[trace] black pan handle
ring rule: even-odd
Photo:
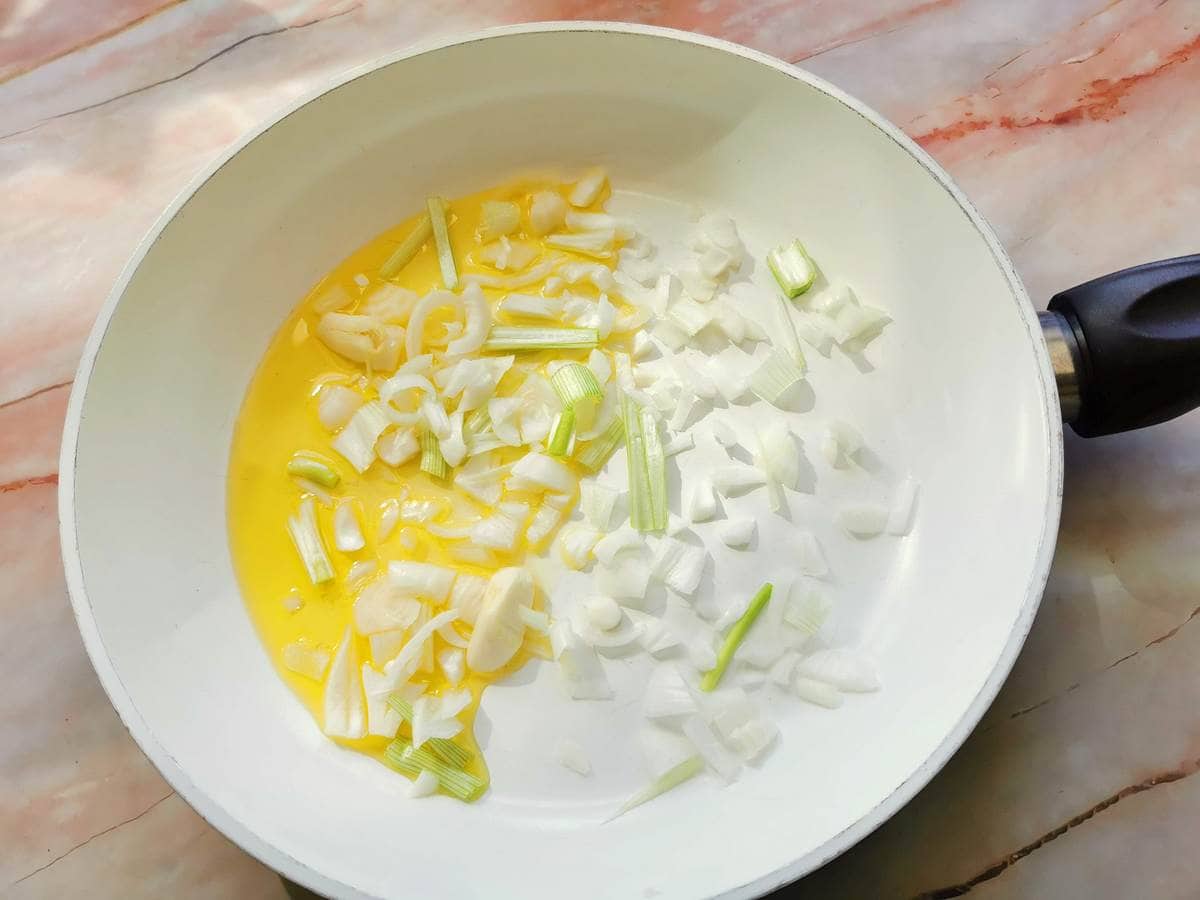
[[[1041,320],[1058,379],[1063,416],[1080,436],[1091,437],[1116,433],[1164,422],[1200,406],[1200,254],[1150,263],[1098,278],[1055,295]]]

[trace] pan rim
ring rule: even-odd
[[[988,678],[953,727],[920,766],[861,818],[810,852],[777,869],[715,896],[734,898],[759,896],[804,876],[849,849],[889,819],[935,776],[965,741],[998,693],[1029,633],[1048,577],[1060,519],[1063,477],[1063,434],[1053,371],[1035,311],[1023,285],[993,229],[940,165],[896,126],[864,104],[819,77],[769,55],[721,39],[667,28],[624,23],[581,21],[502,26],[419,44],[384,56],[335,76],[275,112],[242,136],[177,194],[138,244],[106,298],[86,342],[68,403],[60,455],[59,518],[63,562],[72,609],[86,649],[100,682],[130,735],[175,791],[210,824],[244,850],[289,879],[327,896],[371,897],[353,886],[326,876],[263,839],[197,785],[160,742],[139,712],[107,651],[88,598],[78,542],[75,491],[79,433],[96,358],[120,300],[158,238],[205,183],[251,143],[301,108],[345,84],[407,59],[481,41],[518,35],[581,32],[637,35],[686,43],[724,52],[755,62],[817,89],[857,114],[912,156],[959,207],[984,242],[1009,285],[1017,312],[1026,328],[1036,360],[1047,444],[1045,448],[1047,494],[1044,500],[1044,524],[1019,614]]]

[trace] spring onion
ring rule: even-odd
[[[324,546],[316,519],[315,506],[310,497],[301,502],[298,515],[288,519],[287,525],[289,533],[304,564],[307,572],[313,584],[319,584],[332,580],[334,576],[332,566]]]
[[[396,276],[413,258],[432,234],[431,220],[428,214],[423,214],[414,227],[388,259],[380,266],[379,275],[387,280]]]
[[[778,405],[781,398],[796,384],[803,380],[804,372],[792,359],[777,350],[773,350],[751,376],[749,382],[750,391],[770,404]]]
[[[599,339],[596,328],[561,328],[518,326],[493,326],[483,346],[483,351],[533,351],[551,349],[592,349],[598,345]]]
[[[588,428],[594,423],[597,410],[605,395],[595,374],[588,366],[573,361],[560,367],[551,378],[551,384],[565,411],[571,413],[571,427]]]
[[[333,488],[339,483],[340,477],[334,469],[324,462],[312,456],[297,454],[287,463],[286,469],[289,474],[312,481],[326,488]]]
[[[428,215],[437,252],[439,265],[444,286],[447,290],[454,291],[458,286],[458,274],[448,233],[448,206],[445,200],[439,197],[429,197],[426,202]]]
[[[664,530],[667,523],[665,457],[656,420],[650,410],[640,407],[626,395],[623,401],[623,417],[627,439],[627,458],[630,498],[630,518],[632,526],[643,532]]]
[[[808,255],[800,240],[796,239],[791,243],[773,249],[767,255],[767,264],[783,292],[790,298],[795,298],[809,289],[815,280],[817,272],[816,266]]]
[[[574,449],[575,427],[575,413],[573,408],[568,407],[556,416],[551,427],[550,440],[546,450],[551,456],[560,457],[570,456]]]
[[[420,469],[436,479],[446,479],[450,473],[450,469],[440,450],[438,439],[429,428],[421,430],[420,438],[421,452]]]
[[[426,748],[414,748],[408,740],[398,739],[387,747],[384,756],[386,762],[396,770],[414,779],[423,771],[429,772],[437,777],[440,790],[460,800],[469,802],[478,798],[486,788],[486,782],[480,778],[448,763]]]
[[[669,770],[649,785],[628,799],[607,822],[616,818],[640,806],[675,788],[694,777],[704,770],[705,764],[701,756],[692,756]]]
[[[745,612],[733,625],[718,651],[716,666],[702,676],[700,684],[702,691],[712,692],[720,681],[739,646],[757,617],[770,600],[773,587],[768,583],[762,586],[754,596]]]

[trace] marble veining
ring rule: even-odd
[[[569,18],[616,19],[679,27],[731,39],[802,65],[861,98],[897,122],[947,167],[997,229],[1037,304],[1062,288],[1125,265],[1200,249],[1200,0],[880,0],[840,4],[778,0],[704,0],[694,3],[605,0],[499,0],[493,3],[284,0],[107,0],[87,4],[18,0],[0,10],[0,232],[0,517],[0,675],[10,687],[0,695],[0,891],[5,897],[283,897],[277,878],[198,819],[140,754],[111,709],[82,650],[63,584],[56,520],[57,455],[67,395],[85,337],[107,292],[141,236],[187,181],[256,121],[338,72],[417,41],[500,23]],[[1192,848],[1200,789],[1200,538],[1200,419],[1194,414],[1148,432],[1087,442],[1068,435],[1064,515],[1054,569],[1029,641],[995,704],[959,754],[909,806],[862,844],[801,883],[799,896],[1190,897],[1200,895],[1200,857]]]

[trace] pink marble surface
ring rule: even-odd
[[[171,791],[137,750],[109,706],[84,655],[67,602],[58,549],[55,509],[57,453],[66,397],[84,338],[111,283],[139,238],[174,194],[244,129],[323,78],[417,40],[504,22],[558,18],[612,18],[676,26],[728,37],[804,65],[875,106],[909,131],[950,170],[995,225],[1035,298],[1124,265],[1200,249],[1200,0],[872,0],[868,2],[533,0],[386,2],[107,0],[91,3],[18,0],[0,7],[0,280],[0,677],[0,887],[5,897],[280,897],[275,876],[210,829]],[[992,711],[948,767],[912,804],[861,845],[800,884],[800,896],[1200,897],[1200,856],[1193,847],[1200,792],[1200,575],[1200,414],[1148,432],[1089,442],[1067,437],[1068,471],[1062,533],[1051,581],[1029,642]]]

